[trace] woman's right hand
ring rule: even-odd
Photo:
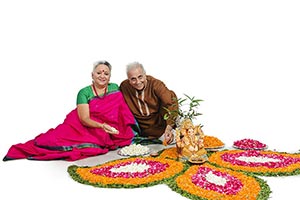
[[[101,128],[106,132],[110,134],[117,134],[120,132],[118,130],[111,126],[105,123],[103,123]]]

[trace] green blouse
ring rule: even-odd
[[[88,104],[91,99],[95,96],[93,92],[92,86],[90,85],[83,88],[78,92],[77,97],[77,105],[80,104]],[[108,85],[108,89],[107,93],[111,93],[112,92],[117,91],[119,90],[119,86],[115,83],[109,83]]]

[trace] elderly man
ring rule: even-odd
[[[120,85],[120,89],[123,94],[124,98],[130,109],[137,121],[140,129],[139,136],[144,137],[151,139],[159,139],[163,141],[168,144],[172,143],[174,136],[175,120],[177,116],[172,116],[165,121],[164,116],[167,110],[172,111],[177,110],[178,108],[177,96],[173,91],[168,89],[164,83],[160,80],[153,77],[154,76],[146,75],[143,65],[137,62],[132,63],[128,64],[126,70],[128,79],[124,80]]]

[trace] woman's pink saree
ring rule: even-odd
[[[7,154],[3,159],[4,161],[24,158],[34,160],[48,160],[61,159],[71,161],[107,153],[108,151],[131,144],[135,132],[132,129],[132,125],[135,125],[135,120],[123,98],[122,94],[119,90],[101,97],[92,99],[89,103],[91,118],[99,122],[104,122],[114,127],[119,130],[119,134],[113,135],[106,133],[102,128],[89,128],[81,124],[77,113],[77,109],[75,109],[68,114],[65,119],[64,122],[53,129],[49,129],[46,133],[43,133],[25,143],[16,144],[11,146]]]

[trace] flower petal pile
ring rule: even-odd
[[[233,142],[233,147],[236,148],[246,150],[262,150],[267,148],[267,145],[257,140],[245,138],[246,139],[238,140]]]
[[[243,150],[228,150],[224,151],[213,153],[209,158],[209,162],[217,165],[221,167],[229,168],[234,170],[248,172],[260,175],[266,175],[270,176],[275,175],[292,175],[299,172],[300,166],[300,154],[294,154],[282,153],[270,151]]]
[[[223,142],[218,138],[214,136],[205,135],[203,140],[204,142],[204,148],[208,149],[219,148],[223,147],[225,145],[224,142]]]
[[[136,156],[145,155],[149,153],[150,151],[149,147],[145,146],[146,145],[136,144],[132,144],[128,146],[126,146],[122,148],[118,151],[118,154],[124,156]]]

